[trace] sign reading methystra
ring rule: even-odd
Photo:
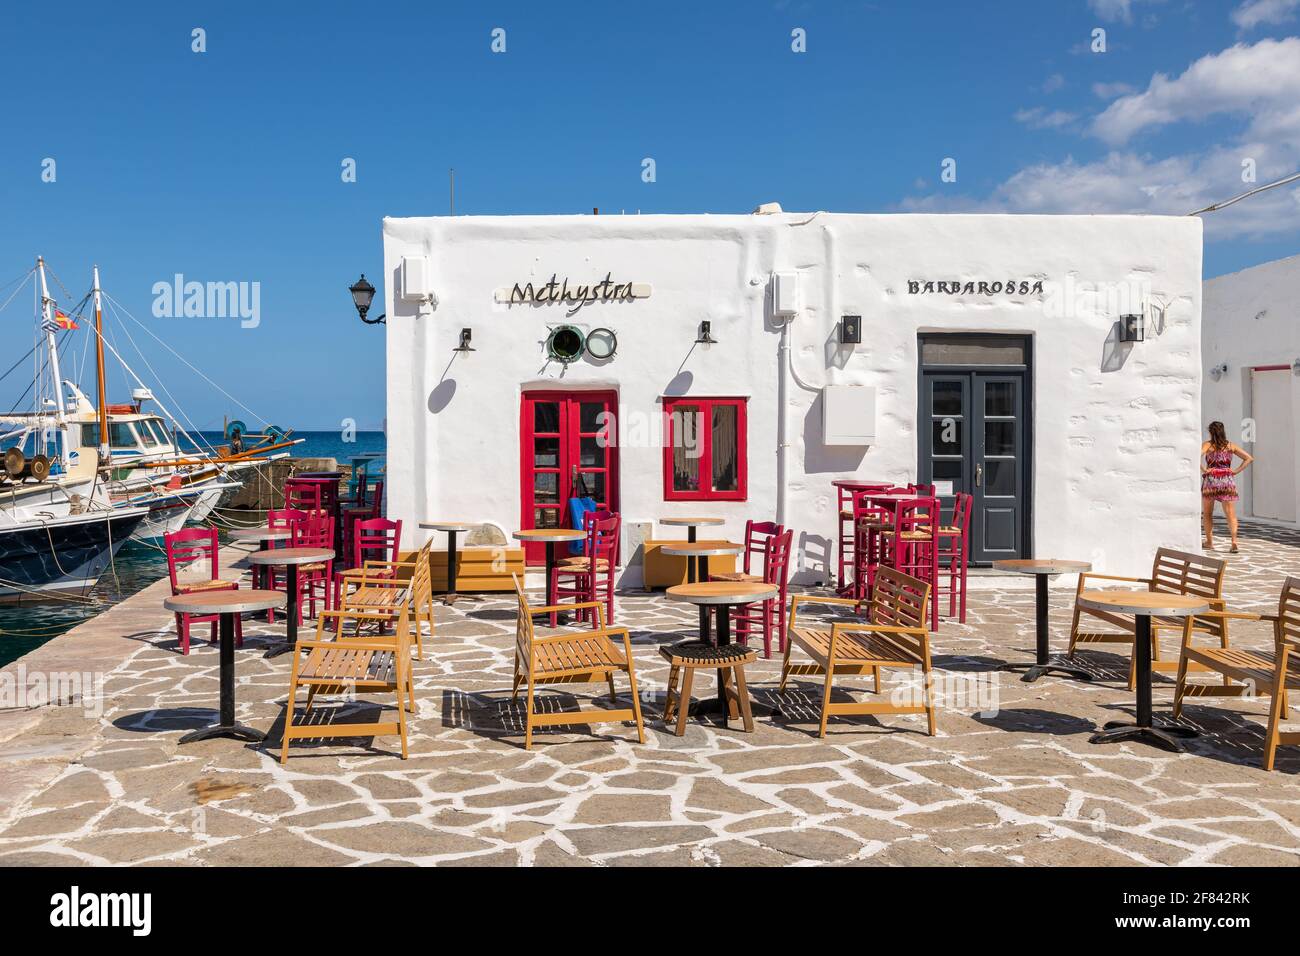
[[[1040,280],[1017,280],[1013,278],[1008,280],[982,281],[908,280],[908,293],[912,295],[923,294],[971,295],[1020,295],[1043,294],[1044,281]]]
[[[625,283],[613,281],[611,272],[607,274],[603,280],[592,283],[571,285],[568,278],[559,281],[557,274],[553,274],[549,281],[516,283],[510,289],[496,289],[495,300],[507,304],[527,304],[542,305],[555,304],[567,306],[566,316],[571,316],[587,305],[595,303],[626,302],[649,297],[651,290],[650,284],[629,282]]]

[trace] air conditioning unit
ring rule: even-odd
[[[823,443],[828,446],[867,446],[875,443],[876,393],[875,387],[858,385],[829,385],[822,388]]]

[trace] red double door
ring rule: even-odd
[[[592,497],[599,508],[617,512],[618,485],[617,466],[617,393],[610,391],[539,391],[523,393],[521,405],[521,529],[571,527],[570,498]],[[525,548],[527,564],[542,564],[545,560],[545,545],[527,544]]]

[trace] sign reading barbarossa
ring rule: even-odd
[[[648,283],[617,282],[612,279],[612,273],[607,273],[603,280],[584,284],[570,284],[569,278],[559,279],[557,274],[553,274],[548,281],[516,283],[510,289],[498,289],[495,294],[496,301],[508,304],[534,304],[538,305],[557,304],[568,306],[566,315],[571,316],[587,305],[599,302],[626,302],[641,298],[648,298],[651,290]]]
[[[1043,294],[1045,283],[1041,280],[1019,280],[1013,278],[1005,280],[956,281],[908,279],[908,294],[989,295],[1020,295]]]

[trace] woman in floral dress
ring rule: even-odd
[[[1228,441],[1223,423],[1216,420],[1209,425],[1209,440],[1202,444],[1203,465],[1201,470],[1202,482],[1203,520],[1205,539],[1203,547],[1208,550],[1213,550],[1213,513],[1216,500],[1222,504],[1231,537],[1231,553],[1238,553],[1237,531],[1238,524],[1234,506],[1238,499],[1235,478],[1254,460],[1252,456],[1234,444]],[[1234,468],[1234,457],[1241,460],[1240,465]]]

